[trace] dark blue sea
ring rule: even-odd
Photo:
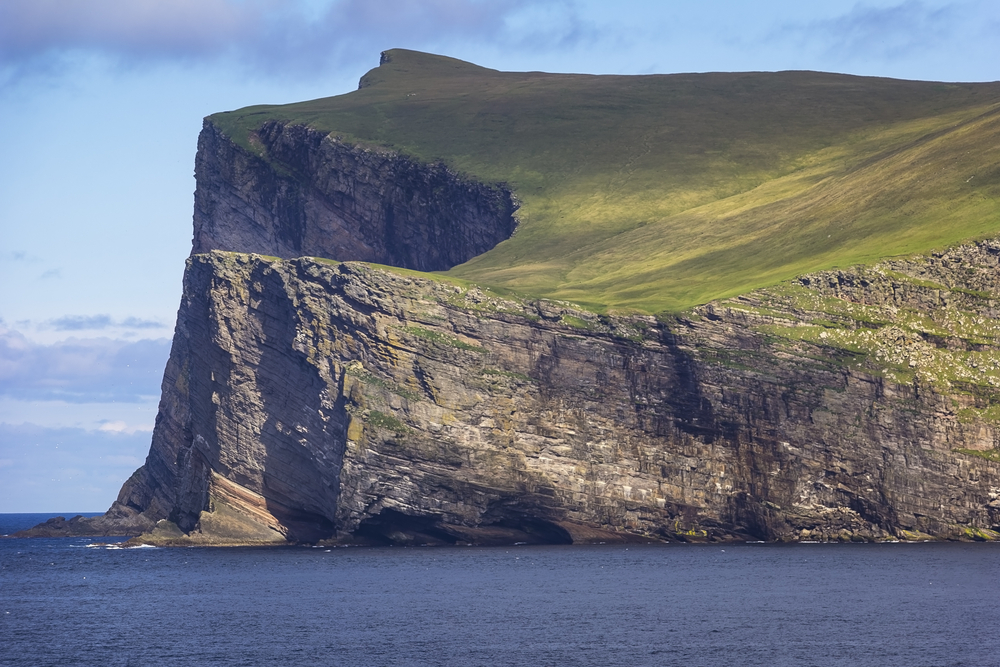
[[[359,548],[120,549],[89,546],[92,539],[0,539],[0,665],[632,665],[764,665],[768,666],[853,665],[924,667],[1000,665],[1000,544],[796,544],[511,547]],[[31,525],[52,515],[0,515],[0,534]]]

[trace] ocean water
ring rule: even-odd
[[[1000,664],[1000,544],[800,544],[395,548],[120,549],[90,546],[92,539],[0,539],[0,665],[759,665],[994,666]],[[0,526],[13,524],[9,516],[0,515]]]

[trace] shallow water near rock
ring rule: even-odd
[[[1000,639],[993,631],[1000,588],[1000,544],[794,544],[404,548],[238,548],[112,549],[92,546],[91,538],[0,539],[0,665],[489,665],[927,665],[996,665]]]

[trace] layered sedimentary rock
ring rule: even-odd
[[[366,260],[415,268],[444,268],[475,255],[513,232],[515,200],[503,186],[470,183],[439,165],[421,165],[386,151],[351,146],[308,130],[274,123],[258,136],[268,159],[239,147],[208,123],[200,141],[194,243],[150,453],[104,518],[55,523],[47,534],[140,534],[144,541],[181,544],[248,544],[296,542],[429,543],[595,542],[618,540],[747,540],[994,539],[1000,529],[1000,476],[996,407],[1000,402],[1000,333],[994,323],[1000,307],[1000,244],[980,243],[934,256],[816,275],[671,317],[597,315],[565,303],[502,296],[478,287],[330,258]]]
[[[335,137],[301,126],[268,121],[251,139],[258,152],[240,147],[208,120],[200,136],[197,156],[193,254],[219,249],[258,253],[286,258],[313,256],[367,261],[425,271],[446,270],[492,248],[514,232],[517,202],[504,185],[488,185],[460,177],[442,164],[425,165],[383,148],[348,145]]]
[[[677,320],[601,317],[560,304],[504,298],[483,291],[350,263],[337,264],[311,259],[283,261],[217,251],[190,259],[177,337],[164,381],[164,393],[149,460],[123,489],[116,513],[143,512],[150,521],[167,519],[203,538],[208,509],[223,507],[292,540],[376,538],[391,541],[605,541],[627,534],[657,539],[883,539],[895,536],[988,537],[1000,521],[998,464],[971,453],[996,447],[996,428],[981,417],[959,418],[958,395],[987,406],[998,392],[943,392],[918,377],[902,383],[866,370],[840,347],[770,335],[763,329],[795,315],[796,326],[838,330],[811,322],[830,313],[804,309],[767,292],[705,307]],[[890,277],[841,273],[810,277],[795,295],[836,296],[916,308],[941,297],[941,289],[910,284],[892,294]],[[996,268],[997,249],[966,248],[962,272],[976,251]],[[980,296],[947,290],[950,297],[991,303]],[[759,314],[761,299],[769,299],[770,314]]]

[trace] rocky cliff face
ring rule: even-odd
[[[146,542],[179,544],[334,543],[465,543],[748,540],[994,539],[1000,537],[1000,327],[1000,243],[980,243],[930,257],[888,262],[875,267],[817,274],[670,318],[601,316],[561,303],[503,297],[481,289],[349,261],[342,263],[299,255],[339,256],[423,268],[449,266],[512,232],[513,199],[501,188],[468,183],[441,167],[420,166],[388,153],[351,147],[305,129],[267,125],[259,138],[278,166],[237,147],[208,124],[200,143],[195,239],[150,454],[104,517],[49,526],[48,532],[139,534]]]
[[[308,256],[367,261],[425,271],[446,270],[488,250],[515,232],[517,202],[507,187],[480,183],[460,177],[441,164],[425,165],[382,148],[354,146],[303,126],[268,122],[250,139],[257,152],[244,150],[206,119],[197,153],[193,254],[216,249],[258,253],[286,258]]]
[[[989,412],[999,395],[993,318],[999,246],[984,244],[937,258],[803,278],[799,283],[708,306],[675,320],[601,317],[551,302],[519,300],[357,264],[215,252],[192,257],[153,444],[147,464],[127,483],[111,514],[163,525],[146,539],[193,541],[370,541],[395,543],[662,540],[993,538],[1000,523],[1000,467],[994,460],[998,432]],[[936,367],[948,355],[960,355],[970,376],[963,381]],[[936,316],[941,335],[921,337],[911,327],[931,328]],[[945,335],[949,319],[973,322]],[[879,361],[897,349],[906,353],[896,362]]]

